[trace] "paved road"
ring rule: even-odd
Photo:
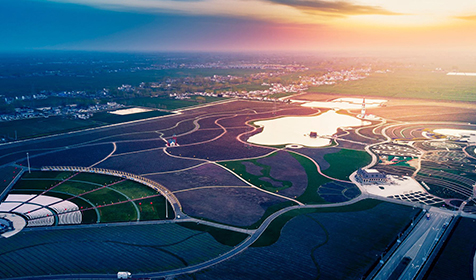
[[[338,207],[353,204],[367,198],[367,195],[362,195],[352,200],[340,203],[332,204],[310,205],[298,205],[285,208],[278,211],[269,216],[260,226],[257,230],[256,230],[243,242],[229,251],[216,258],[210,260],[199,264],[179,269],[154,273],[134,274],[135,277],[143,278],[152,277],[150,278],[161,277],[170,277],[188,273],[193,273],[209,267],[226,260],[240,253],[245,250],[255,242],[259,238],[272,222],[275,219],[279,216],[289,211],[306,208],[317,208]],[[222,228],[222,226],[217,226]]]
[[[345,202],[332,204],[308,205],[298,205],[285,208],[278,211],[269,216],[256,230],[246,230],[224,225],[199,220],[188,217],[180,220],[180,222],[199,222],[203,224],[225,229],[237,231],[250,234],[250,236],[231,250],[215,258],[199,264],[173,270],[149,273],[134,273],[134,278],[147,278],[170,277],[188,273],[193,273],[217,264],[230,258],[244,251],[255,242],[259,238],[272,222],[275,219],[279,216],[289,211],[306,208],[320,208],[339,207],[353,204],[359,201],[369,198],[368,194],[362,194],[362,195],[354,199]],[[57,275],[51,276],[49,275],[20,278],[14,278],[17,279],[59,279],[110,278],[115,278],[115,275],[101,274],[76,274],[72,275]],[[163,223],[175,222],[178,220],[168,220]]]
[[[438,208],[431,208],[429,211],[430,215],[430,219],[424,218],[418,223],[407,238],[402,243],[392,256],[373,279],[376,280],[383,280],[388,279],[393,272],[404,257],[410,257],[412,260],[404,271],[399,279],[414,279],[417,275],[423,265],[424,265],[432,250],[434,248],[444,232],[444,223],[449,224],[454,215]]]

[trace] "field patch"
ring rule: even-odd
[[[0,130],[7,135],[13,137],[16,131],[19,140],[67,132],[77,130],[100,126],[102,123],[91,120],[70,119],[59,117],[50,117],[48,118],[40,118],[19,120],[4,122],[0,122]]]
[[[15,177],[20,171],[21,170],[17,167],[9,166],[5,166],[0,168],[0,194],[2,194],[2,193],[13,180]]]
[[[250,187],[239,188],[237,187],[222,187],[220,188],[207,188],[175,193],[176,197],[180,200],[183,207],[183,211],[187,214],[194,217],[236,226],[249,226],[259,221],[269,207],[286,201],[285,199],[265,193]]]
[[[281,195],[292,197],[296,197],[303,194],[308,184],[307,175],[305,170],[301,164],[292,156],[287,152],[281,150],[266,157],[242,161],[229,161],[221,162],[220,164],[234,172],[245,180],[256,186],[271,192],[277,192]]]
[[[364,79],[347,83],[340,83],[333,85],[313,87],[308,88],[310,92],[334,93],[347,95],[392,97],[405,98],[434,99],[458,101],[476,101],[474,94],[476,88],[474,84],[474,77],[456,76],[448,76],[444,73],[433,72],[427,69],[415,70],[403,69],[391,73],[379,74],[374,74]]]
[[[140,152],[116,156],[111,157],[106,160],[95,167],[127,172],[135,174],[145,174],[159,172],[178,170],[193,166],[199,163],[194,161],[182,159],[174,158],[166,155],[161,149],[156,150]]]
[[[25,172],[25,176],[16,183],[12,189],[11,194],[27,194],[38,195],[43,193],[49,196],[69,201],[77,205],[83,216],[82,223],[93,223],[124,222],[146,220],[152,220],[169,219],[174,217],[174,212],[171,206],[159,192],[139,183],[112,176],[89,173],[55,172],[33,172],[30,174]]]
[[[58,151],[52,152],[47,153],[43,155],[34,156],[30,156],[30,163],[32,167],[40,168],[43,166],[82,166],[86,167],[91,165],[103,159],[113,151],[113,144],[99,144],[97,145],[93,145],[76,148],[66,149]],[[20,162],[24,166],[28,165],[27,164],[26,158]]]
[[[444,279],[473,279],[473,260],[475,252],[476,242],[476,224],[475,219],[461,218],[446,241],[436,260],[432,265],[425,279],[431,280]]]
[[[175,148],[169,150],[169,152],[174,155],[213,160],[217,161],[230,160],[262,156],[270,152],[269,149],[258,147],[251,147],[240,142],[235,138],[240,134],[248,130],[245,128],[234,128],[232,129],[227,129],[227,133],[215,141],[198,145],[173,147]]]
[[[318,193],[318,187],[330,181],[331,180],[319,174],[317,170],[317,166],[309,159],[297,153],[290,153],[301,165],[304,169],[307,175],[308,184],[304,193],[297,198],[300,202],[305,203],[317,204],[326,203],[326,202]]]
[[[294,151],[300,154],[306,155],[307,156],[311,158],[319,164],[321,170],[324,170],[330,167],[329,163],[324,159],[325,154],[335,153],[341,150],[340,149],[340,148],[331,147],[327,148],[306,148],[305,147]]]
[[[368,153],[364,151],[359,151],[346,149],[342,149],[338,152],[324,155],[324,159],[330,164],[329,168],[322,172],[327,175],[334,178],[344,180],[349,180],[349,176],[355,171],[371,162],[371,157]]]
[[[325,183],[325,184],[319,187],[318,191],[319,195],[323,198],[328,202],[333,203],[337,203],[347,201],[357,197],[362,193],[357,186],[352,183],[347,183],[335,181]]]
[[[264,238],[268,238],[266,233],[270,230],[280,233],[280,237],[273,242],[261,247],[251,247],[244,252],[227,261],[195,274],[196,279],[222,279],[231,273],[237,275],[236,279],[267,279],[272,275],[274,279],[360,279],[385,249],[398,235],[418,212],[410,207],[375,201],[363,201],[353,205],[344,207],[298,210],[286,213],[275,221],[284,220],[285,228],[274,229],[274,221],[265,233]],[[391,223],[385,222],[392,219]]]
[[[202,262],[218,256],[233,247],[220,244],[209,234],[203,231],[192,230],[175,224],[162,224],[160,225],[144,225],[86,228],[80,229],[67,229],[24,231],[8,239],[0,239],[0,278],[27,277],[42,275],[93,273],[115,274],[119,271],[130,271],[134,273],[142,273],[180,268]]]
[[[146,177],[158,182],[173,192],[176,191],[196,188],[208,186],[247,186],[244,182],[226,170],[214,164],[207,163],[197,167],[182,171],[164,174],[148,175]]]
[[[203,130],[205,129],[200,129],[192,133],[177,137],[177,141],[179,145],[184,145],[197,143],[205,141],[208,141],[218,136],[223,133],[223,129],[216,127],[218,128]]]
[[[158,148],[162,148],[163,147],[165,142],[162,140],[157,139],[154,139],[150,140],[141,140],[122,142],[116,143],[116,150],[115,155],[119,154],[133,152]],[[158,133],[157,135],[154,135],[154,137],[158,137]]]

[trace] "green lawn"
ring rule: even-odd
[[[168,213],[166,212],[165,205],[166,199],[162,196],[155,196],[157,197],[152,197],[144,199],[133,201],[139,209],[140,213],[140,220],[143,221],[153,220],[168,219],[173,219],[175,216],[172,206],[167,201]],[[168,214],[168,217],[165,215]]]
[[[325,174],[333,178],[344,180],[349,180],[349,177],[353,172],[362,167],[365,166],[371,162],[371,156],[367,152],[363,151],[352,150],[346,149],[342,149],[336,153],[328,154],[324,155],[324,159],[330,164],[330,167],[322,171]]]
[[[150,196],[159,194],[158,192],[139,183],[132,181],[127,180],[120,183],[110,186],[110,188],[117,190],[127,195],[129,198],[134,199]]]
[[[90,184],[85,182],[83,183],[68,181],[67,181],[54,188],[53,190],[59,192],[63,192],[68,193],[74,195],[79,195],[85,192],[99,188],[101,187],[95,184]]]
[[[116,222],[120,222],[137,221],[137,212],[131,202],[127,202],[119,204],[103,207],[99,207],[97,208],[100,214],[101,219],[101,223]]]
[[[156,191],[146,186],[136,182],[127,180],[105,188],[104,186],[124,179],[107,175],[89,173],[80,173],[66,182],[62,180],[74,173],[62,172],[34,172],[30,174],[25,173],[23,177],[29,177],[19,180],[15,185],[11,193],[24,194],[39,194],[43,191],[50,188],[55,185],[59,184],[59,186],[44,194],[64,199],[70,199],[74,196],[81,196],[70,200],[82,209],[97,207],[100,217],[100,223],[137,221],[137,208],[140,213],[140,220],[155,220],[166,219],[165,198]],[[83,212],[83,223],[95,223],[98,219],[96,210],[92,209]],[[171,205],[167,202],[168,210],[168,219],[174,218],[175,214]],[[137,200],[131,202],[127,201],[128,198]],[[150,197],[145,199],[139,199],[144,197]],[[118,204],[110,205],[110,204],[124,202]]]
[[[62,181],[60,180],[51,179],[41,180],[26,180],[20,179],[20,180],[16,182],[12,189],[15,190],[27,189],[36,190],[45,190],[50,188],[56,184],[57,184]]]
[[[122,178],[108,175],[91,173],[87,172],[83,172],[85,173],[80,173],[73,177],[72,180],[81,181],[85,181],[99,184],[103,185],[108,184],[122,180]]]
[[[74,172],[64,171],[50,171],[46,172],[40,171],[32,171],[31,173],[25,172],[22,177],[23,178],[34,178],[32,179],[41,178],[54,178],[60,180],[70,177],[71,175],[75,174]]]
[[[310,204],[318,204],[327,203],[318,193],[318,188],[322,185],[330,181],[330,180],[323,176],[318,173],[316,165],[312,161],[305,157],[296,153],[290,153],[304,168],[306,172],[308,179],[308,185],[305,191],[302,195],[297,198],[297,200],[303,203]]]

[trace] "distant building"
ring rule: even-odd
[[[365,118],[366,114],[365,100],[365,96],[363,99],[363,101],[361,109],[361,117],[364,118]]]
[[[317,138],[317,132],[310,132],[309,136],[312,138]]]
[[[363,184],[376,182],[379,183],[383,183],[387,181],[387,177],[386,174],[375,169],[359,169],[357,172],[356,179]]]
[[[177,137],[174,135],[172,139],[168,139],[167,144],[168,147],[176,146],[180,146],[179,145],[177,142]]]

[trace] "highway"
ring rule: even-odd
[[[401,244],[390,258],[384,265],[379,272],[375,275],[374,280],[384,280],[389,279],[393,272],[404,257],[410,257],[411,261],[400,277],[394,279],[414,279],[426,261],[443,234],[446,227],[445,224],[448,225],[453,218],[453,214],[447,212],[447,211],[436,208],[432,208],[429,210],[430,216],[429,220],[425,217],[417,224],[409,235]]]

